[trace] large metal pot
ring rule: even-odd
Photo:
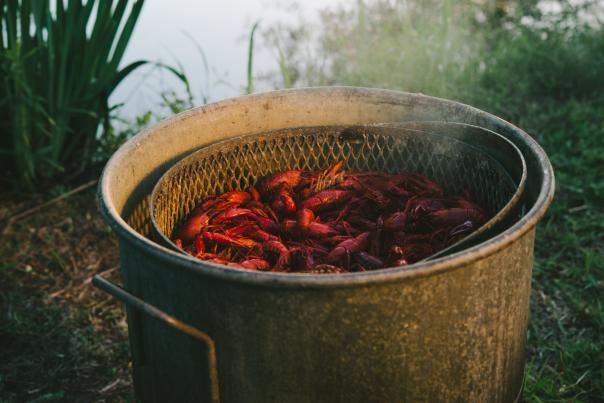
[[[121,272],[126,292],[97,277],[94,283],[128,303],[128,319],[137,397],[146,401],[299,402],[492,401],[511,402],[519,399],[522,385],[535,227],[552,200],[554,189],[553,170],[541,148],[524,132],[499,118],[465,105],[431,97],[384,90],[334,87],[281,91],[238,98],[198,108],[173,117],[134,137],[113,156],[105,169],[99,189],[102,213],[120,239]],[[425,263],[373,272],[315,276],[239,271],[207,265],[149,240],[148,197],[158,177],[179,159],[208,144],[236,136],[289,127],[419,121],[461,122],[484,127],[504,135],[521,149],[527,164],[526,213],[501,233],[469,249]]]

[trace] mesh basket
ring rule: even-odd
[[[318,170],[345,159],[344,170],[363,171],[381,170],[391,173],[419,173],[432,179],[441,185],[448,194],[459,194],[467,189],[475,202],[484,207],[493,217],[485,225],[474,232],[471,236],[497,223],[519,198],[524,186],[524,176],[519,177],[516,171],[510,171],[481,145],[484,141],[470,142],[472,136],[460,138],[393,125],[369,126],[326,126],[291,128],[234,138],[208,146],[188,156],[176,164],[161,177],[151,195],[150,212],[153,225],[161,242],[179,250],[171,241],[175,230],[204,197],[233,190],[244,190],[255,184],[265,176],[274,172],[291,169]],[[498,139],[494,143],[498,153],[516,154],[513,158],[521,158],[520,153],[510,142],[491,132]]]

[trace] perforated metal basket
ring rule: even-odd
[[[493,218],[469,236],[474,237],[502,220],[518,202],[524,188],[525,174],[524,162],[521,153],[512,143],[495,133],[471,126],[457,128],[447,135],[447,124],[441,125],[440,130],[422,131],[419,126],[412,129],[398,125],[389,124],[376,126],[326,126],[285,129],[245,136],[213,144],[194,153],[173,166],[157,183],[151,197],[151,217],[160,242],[179,250],[172,242],[174,232],[179,225],[204,197],[232,190],[244,190],[257,183],[264,175],[288,169],[318,170],[345,159],[345,170],[364,171],[381,170],[391,173],[421,173],[441,184],[448,194],[457,195],[467,190],[478,204],[486,208]]]

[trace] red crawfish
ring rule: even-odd
[[[306,235],[315,238],[325,238],[334,236],[338,234],[338,231],[328,224],[317,222],[314,214],[311,209],[303,208],[298,211],[298,215],[297,228],[302,235]]]
[[[243,268],[250,270],[264,271],[268,271],[270,269],[270,265],[267,261],[263,259],[254,258],[252,259],[245,260],[239,263],[239,265]]]
[[[262,216],[267,216],[267,214],[264,210],[265,205],[261,201],[252,199],[251,201],[244,205],[244,207],[253,211],[257,214],[264,215]]]
[[[227,258],[213,253],[205,252],[201,252],[203,253],[198,253],[195,255],[194,256],[200,259],[205,260],[217,259],[221,259],[228,262],[229,261],[231,261]]]
[[[297,225],[301,232],[305,233],[310,225],[315,219],[315,215],[313,211],[307,208],[303,208],[298,211],[297,216]]]
[[[224,230],[224,234],[230,237],[243,237],[250,238],[257,241],[265,242],[269,240],[278,240],[278,237],[265,231],[258,227],[258,225],[254,222],[248,221],[240,224],[232,228],[226,229]]]
[[[315,212],[333,207],[348,200],[353,194],[351,191],[343,190],[332,189],[328,189],[320,192],[308,198],[302,202],[302,207],[311,210]]]
[[[392,257],[391,261],[391,265],[394,267],[401,266],[405,266],[409,264],[409,263],[405,255],[405,251],[404,250],[401,246],[394,244],[391,247],[390,253]]]
[[[261,245],[265,252],[277,253],[277,258],[276,262],[274,266],[277,269],[282,270],[289,266],[290,262],[290,251],[282,242],[278,241],[269,241]]]
[[[458,239],[462,237],[463,237],[471,232],[475,229],[476,229],[476,224],[471,221],[467,221],[455,227],[450,230],[448,236],[452,239]]]
[[[227,260],[217,256],[215,257],[205,256],[199,257],[199,258],[205,261],[217,264],[228,265],[230,265],[231,262]]]
[[[261,197],[260,194],[255,187],[251,187],[249,192],[253,201],[260,201]]]
[[[218,209],[223,209],[227,207],[233,207],[241,205],[246,203],[250,201],[251,197],[249,193],[244,191],[230,191],[219,196],[215,201],[214,207]]]
[[[392,199],[383,192],[379,190],[369,187],[365,187],[365,193],[362,198],[369,200],[377,205],[381,209],[388,209],[392,203]]]
[[[292,195],[290,189],[284,186],[278,191],[272,204],[273,209],[278,212],[284,212],[288,214],[292,214],[297,211],[296,204]]]
[[[404,266],[409,265],[409,263],[406,258],[399,258],[395,260],[394,260],[392,264],[392,267]]]
[[[358,235],[361,231],[358,229],[352,226],[348,221],[343,220],[339,223],[333,223],[333,230],[340,233],[344,232],[347,236],[354,236]],[[332,235],[327,235],[330,236]]]
[[[299,185],[303,178],[305,171],[299,170],[287,170],[289,171],[280,172],[272,175],[267,178],[263,183],[261,187],[262,191],[266,193],[270,193],[277,190],[285,185],[286,186],[292,189]]]
[[[310,188],[311,192],[318,192],[324,190],[333,186],[337,184],[342,181],[344,177],[344,173],[340,172],[342,168],[345,161],[341,161],[337,162],[323,171],[319,171],[317,175],[311,179]]]
[[[305,243],[308,248],[309,251],[312,251],[313,254],[319,256],[324,256],[328,254],[330,250],[316,240],[310,239],[306,240],[305,239]]]
[[[266,242],[272,240],[278,240],[280,239],[276,236],[261,229],[257,227],[253,227],[248,231],[244,233],[245,236],[254,240],[262,242]]]
[[[383,221],[383,228],[390,231],[397,231],[404,230],[407,224],[407,211],[398,211],[393,213],[389,216]]]
[[[198,236],[195,241],[195,246],[196,252],[197,254],[204,253],[205,251],[205,246],[204,241],[202,236]]]
[[[303,246],[295,246],[290,249],[291,258],[290,265],[294,270],[299,271],[306,271],[311,269],[315,264],[315,262],[312,248]]]
[[[364,232],[357,236],[357,237],[345,240],[337,244],[330,252],[326,257],[326,261],[330,263],[337,263],[341,261],[347,257],[349,261],[351,253],[359,252],[365,249],[369,240],[370,236],[370,232]]]
[[[242,236],[245,232],[249,230],[256,225],[254,222],[250,221],[245,221],[235,226],[230,228],[224,229],[222,233],[230,237],[237,237]]]
[[[249,209],[243,208],[233,207],[219,214],[212,220],[212,224],[219,224],[225,222],[234,220],[240,218],[244,218],[244,217],[248,218],[255,219],[257,215]]]
[[[297,235],[298,229],[298,225],[296,221],[291,219],[286,219],[282,221],[281,226],[281,231],[285,234],[289,234],[287,235],[293,236]]]
[[[357,228],[361,228],[366,231],[374,230],[376,227],[376,223],[373,221],[364,217],[362,217],[357,215],[353,215],[349,217],[348,217],[347,221],[352,224],[356,226]]]
[[[208,225],[211,217],[208,212],[205,211],[199,207],[194,209],[190,216],[184,225],[180,227],[177,233],[177,237],[184,241],[193,241],[201,231],[205,229]]]
[[[349,218],[352,215],[358,215],[361,210],[367,207],[366,200],[362,199],[359,197],[354,196],[349,199],[341,210],[336,217],[335,221],[341,221],[345,217]]]
[[[218,255],[210,253],[201,253],[196,255],[197,258],[203,260],[207,262],[224,265],[226,266],[238,268],[243,268],[239,263],[233,262],[229,259],[225,257]]]
[[[246,238],[237,238],[228,236],[220,233],[204,231],[203,236],[204,240],[208,242],[212,242],[220,245],[224,245],[242,248],[245,249],[252,249],[257,247],[258,243],[252,239]]]
[[[382,242],[384,237],[383,235],[383,231],[385,227],[385,223],[381,216],[376,219],[375,230],[371,233],[370,252],[374,255],[380,255],[380,251],[382,250]]]
[[[410,243],[403,246],[403,250],[405,251],[405,258],[409,263],[416,262],[425,258],[433,254],[435,251],[435,249],[430,242],[418,242],[416,243]]]
[[[272,220],[272,219],[265,217],[260,216],[256,216],[254,219],[262,229],[273,234],[277,234],[280,232],[280,228],[278,222]]]
[[[411,197],[405,205],[405,211],[409,217],[416,220],[428,214],[436,211],[441,210],[446,208],[446,206],[442,199]]]
[[[325,223],[316,222],[312,222],[308,227],[306,234],[310,237],[320,239],[332,237],[338,234],[339,232],[329,224]]]
[[[363,185],[359,179],[353,175],[349,174],[345,174],[344,178],[341,182],[336,185],[336,188],[342,190],[351,190],[359,192],[363,189]]]
[[[217,200],[216,196],[211,196],[207,198],[202,202],[199,207],[202,211],[206,211],[212,208],[216,204]]]
[[[445,197],[439,185],[420,175],[392,175],[386,172],[343,173],[341,161],[324,170],[315,172],[292,170],[271,175],[257,187],[251,187],[248,192],[236,191],[206,198],[177,232],[176,244],[188,253],[201,259],[249,270],[294,271],[317,274],[372,270],[390,265],[397,266],[413,263],[430,255],[469,233],[488,218],[486,212],[472,202],[467,191],[456,197]]]
[[[447,209],[443,209],[432,212],[428,215],[428,219],[434,224],[436,225],[457,226],[469,221],[475,224],[480,224],[486,221],[487,217],[485,213],[481,209],[475,208],[451,208]]]

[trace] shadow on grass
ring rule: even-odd
[[[90,190],[51,207],[16,223],[4,233],[0,250],[0,402],[83,401],[132,401],[132,392],[125,311],[112,298],[94,289],[89,280],[94,273],[103,272],[115,281],[119,281],[117,244],[97,213],[94,191]],[[17,203],[4,199],[0,204],[0,220],[12,215]],[[27,205],[36,204],[37,200],[29,200]],[[20,201],[18,210],[23,209]]]

